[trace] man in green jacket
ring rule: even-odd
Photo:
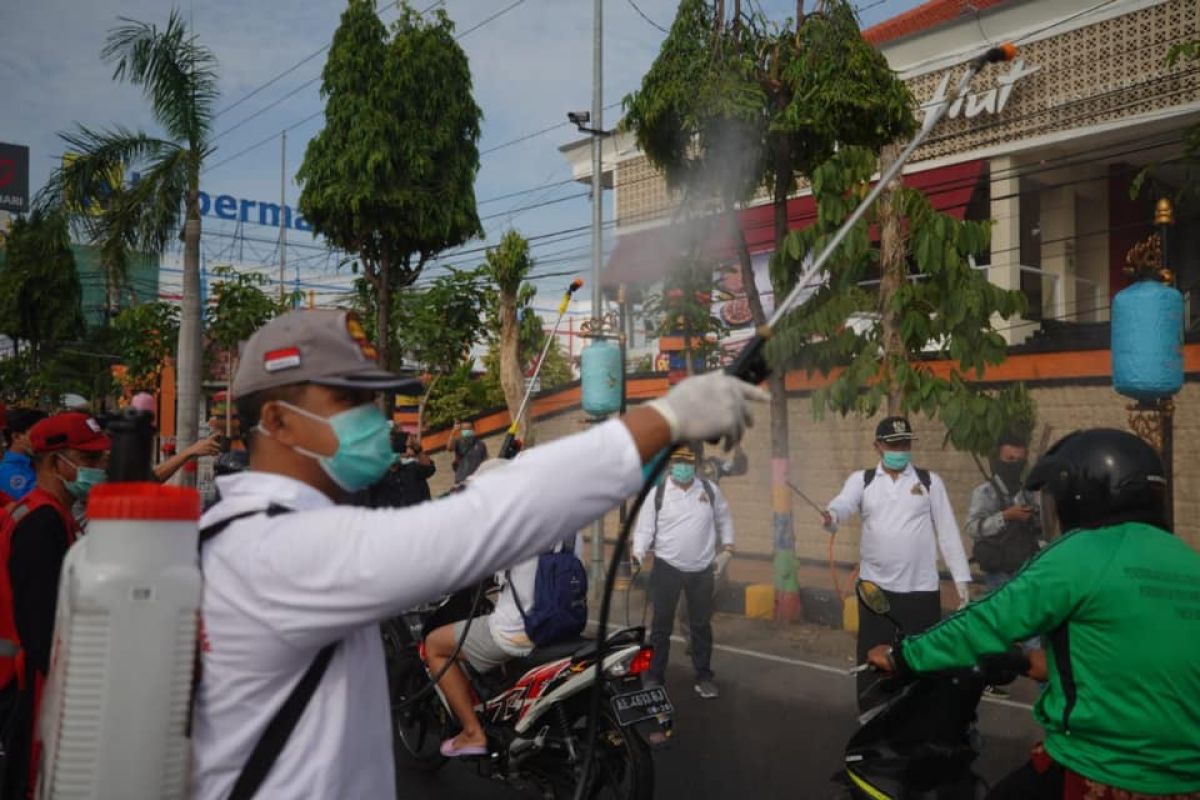
[[[999,783],[988,798],[1127,797],[1133,795],[1200,797],[1200,554],[1166,530],[1164,469],[1155,451],[1131,433],[1096,428],[1071,434],[1052,447],[1031,473],[1025,487],[1042,492],[1043,522],[1049,539],[1057,530],[1067,531],[1026,564],[1009,583],[918,636],[903,640],[895,650],[885,644],[868,653],[871,664],[886,671],[919,673],[973,665],[981,655],[1005,651],[1011,644],[1041,634],[1046,644],[1044,679],[1049,683],[1033,711],[1046,736],[1031,761]]]

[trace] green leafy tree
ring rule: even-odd
[[[491,319],[492,348],[498,352],[498,381],[511,419],[516,419],[524,392],[524,371],[522,367],[522,335],[525,331],[518,318],[519,307],[527,309],[535,291],[532,286],[522,287],[523,282],[533,268],[534,262],[530,254],[528,242],[515,231],[508,231],[497,246],[488,250],[483,270],[495,287],[490,311]],[[529,436],[528,418],[519,421],[522,436]]]
[[[819,419],[827,410],[871,416],[884,407],[889,414],[919,413],[944,420],[950,445],[976,455],[988,455],[1002,432],[1015,431],[1030,435],[1033,425],[1033,404],[1023,384],[985,392],[971,382],[1005,359],[1007,344],[994,327],[994,319],[1008,319],[1023,313],[1027,301],[1021,293],[998,288],[968,261],[989,251],[990,223],[963,221],[936,211],[920,191],[900,186],[895,200],[911,232],[902,275],[890,284],[872,280],[879,273],[880,251],[871,244],[869,227],[880,224],[878,207],[861,220],[823,271],[823,282],[801,308],[784,319],[770,344],[771,358],[778,364],[836,376],[830,385],[813,394],[813,411]],[[874,154],[861,148],[846,148],[813,172],[812,186],[818,205],[818,223],[790,233],[783,248],[788,261],[800,263],[821,249],[855,207],[877,166]],[[927,363],[932,358],[949,359],[954,365],[947,375],[936,374]]]
[[[179,325],[179,308],[175,304],[158,301],[131,306],[121,311],[112,319],[110,327],[116,349],[121,355],[129,381],[136,387],[158,391],[164,362],[173,354],[177,342]]]
[[[7,240],[0,277],[0,332],[12,339],[17,352],[26,352],[25,369],[36,374],[45,359],[63,343],[80,340],[84,331],[84,322],[81,310],[81,288],[73,254],[70,248],[68,225],[64,215],[36,208],[29,218],[16,218]]]
[[[322,95],[326,100],[324,129],[309,142],[297,179],[303,186],[299,207],[312,226],[332,244],[356,255],[358,265],[382,308],[392,308],[392,293],[414,282],[432,255],[482,234],[474,198],[474,180],[479,167],[478,143],[481,113],[472,96],[472,83],[467,57],[454,39],[452,22],[441,9],[426,19],[403,2],[390,35],[377,16],[372,0],[350,0],[334,36],[322,77]],[[380,363],[390,365],[393,342],[390,313],[375,316]]]
[[[683,194],[685,209],[717,209],[734,245],[755,324],[766,321],[745,236],[736,216],[738,207],[765,186],[772,196],[775,242],[773,277],[793,276],[801,264],[785,259],[782,246],[788,234],[787,201],[801,177],[807,177],[840,147],[861,146],[876,150],[914,129],[909,91],[890,70],[883,56],[861,37],[852,6],[844,0],[821,0],[815,4],[819,13],[806,14],[802,0],[798,0],[796,17],[778,26],[759,13],[743,14],[740,2],[733,5],[733,19],[726,19],[724,1],[682,0],[673,26],[638,92],[626,98],[626,124],[651,162],[664,172],[669,186]],[[784,468],[772,470],[776,503],[773,521],[778,590],[797,592],[791,496],[785,484],[789,454],[787,403],[781,370],[770,378],[772,460]],[[776,298],[786,296],[786,281],[773,280]]]
[[[694,356],[699,355],[708,368],[718,367],[719,343],[728,333],[727,326],[712,313],[711,307],[714,284],[713,277],[715,264],[709,259],[694,254],[680,261],[665,280],[661,293],[648,295],[643,304],[643,313],[654,322],[655,331],[659,337],[682,333],[685,341],[685,361],[689,374],[693,371]],[[698,352],[692,349],[700,342]]]
[[[181,14],[173,9],[164,28],[125,18],[109,32],[101,56],[114,68],[113,78],[141,88],[164,135],[155,136],[118,125],[102,130],[81,125],[60,137],[74,157],[55,172],[40,202],[72,211],[102,248],[106,269],[115,276],[123,273],[125,247],[160,254],[179,233],[182,220],[184,249],[182,298],[176,366],[178,407],[176,436],[181,450],[195,441],[201,397],[202,347],[199,259],[201,220],[199,204],[200,174],[204,159],[212,152],[211,131],[218,86],[216,57],[191,34]],[[129,188],[120,187],[120,177],[126,168],[138,168],[141,178]],[[98,203],[104,213],[93,214],[92,203]]]
[[[272,318],[292,308],[294,297],[276,298],[265,289],[271,281],[259,272],[240,272],[227,264],[213,268],[212,300],[206,312],[207,338],[216,351],[212,356],[225,358],[228,385],[236,370],[236,357],[238,346]]]
[[[423,423],[429,429],[444,428],[456,421],[475,414],[489,406],[484,383],[475,377],[470,363],[463,363],[440,379],[436,393],[431,396],[424,410]]]
[[[556,340],[547,351],[545,362],[538,374],[537,384],[542,392],[552,390],[572,381],[574,374],[571,362]],[[499,352],[494,348],[487,351],[482,359],[484,374],[481,380],[484,392],[479,410],[505,405],[504,395],[499,380]],[[528,356],[528,372],[532,370],[544,344],[546,335],[543,331],[540,340],[530,337],[526,338],[527,345],[522,347],[522,353]],[[540,320],[536,328],[541,329]]]
[[[451,269],[421,290],[411,289],[398,294],[395,315],[404,322],[397,328],[400,347],[403,353],[430,376],[418,412],[418,430],[423,431],[426,411],[432,402],[439,420],[461,399],[465,403],[469,396],[455,381],[465,364],[469,378],[472,347],[483,338],[485,330],[484,314],[490,295],[480,270],[466,271]],[[451,385],[448,391],[440,385],[448,379]],[[453,399],[438,400],[443,396]]]

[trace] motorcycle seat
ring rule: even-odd
[[[536,667],[575,655],[577,651],[589,644],[589,640],[579,637],[574,637],[558,643],[537,647],[526,656],[514,659],[504,664],[502,668],[507,675],[517,677]]]

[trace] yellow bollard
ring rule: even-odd
[[[753,619],[774,619],[775,591],[772,584],[750,584],[745,589],[745,617]]]
[[[859,625],[858,602],[856,596],[853,595],[843,598],[843,629],[850,632],[857,632]]]

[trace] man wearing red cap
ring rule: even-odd
[[[5,797],[15,797],[13,784],[33,777],[23,764],[36,765],[36,756],[30,758],[32,724],[36,719],[41,686],[48,669],[57,601],[59,577],[64,557],[80,532],[71,510],[73,503],[85,501],[91,488],[104,480],[104,469],[111,442],[94,418],[84,413],[68,412],[48,417],[35,424],[29,431],[36,481],[34,489],[14,506],[0,525],[0,554],[8,555],[4,570],[0,574],[0,638],[16,641],[22,650],[17,658],[0,658],[0,683],[8,694],[16,695],[15,684],[32,691],[33,702],[19,718],[6,776]]]

